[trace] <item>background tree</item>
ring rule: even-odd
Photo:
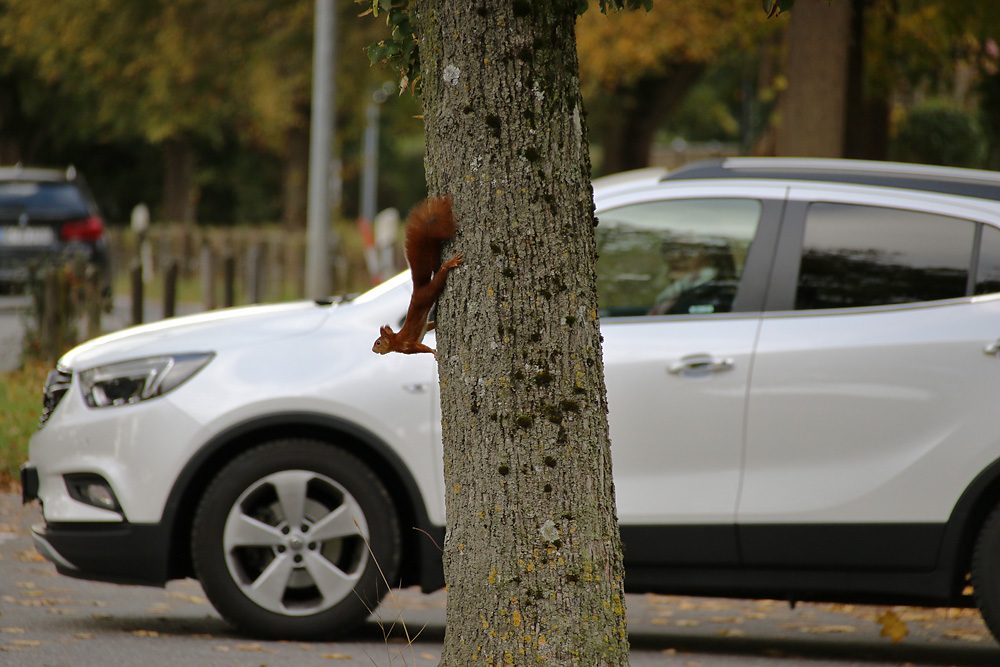
[[[99,3],[59,0],[43,3],[9,0],[0,14],[0,155],[4,163],[74,163],[86,173],[110,219],[127,220],[130,208],[140,201],[159,201],[158,218],[190,220],[231,221],[283,220],[290,227],[304,224],[311,72],[313,3],[309,0],[249,0],[233,3],[104,0]],[[352,3],[338,4],[341,25],[356,24],[339,36],[338,137],[347,156],[359,152],[365,108],[373,88],[386,80],[386,74],[363,66],[363,47],[372,41],[377,26],[358,26]],[[382,164],[389,175],[419,173],[421,142],[383,142]],[[382,105],[385,124],[419,136],[417,104],[407,96]],[[402,206],[418,197],[415,187],[397,176],[385,178],[382,202],[404,192]],[[349,186],[359,175],[350,158],[344,176]],[[345,198],[349,211],[358,198],[348,186]]]
[[[787,73],[789,84],[781,101],[775,148],[777,155],[817,157],[840,157],[843,151],[848,83],[848,63],[851,28],[851,4],[846,0],[831,2],[824,0],[799,0],[790,20]]]
[[[704,74],[729,53],[740,52],[744,68],[753,67],[759,50],[767,35],[780,27],[781,23],[767,22],[757,3],[722,0],[660,0],[657,11],[603,15],[595,11],[586,12],[579,20],[577,33],[582,83],[595,143],[600,147],[600,172],[607,173],[648,166],[654,141],[670,115],[676,111],[688,93]],[[744,70],[745,77],[757,74]],[[738,81],[736,91],[742,92]]]

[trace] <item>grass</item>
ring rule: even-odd
[[[19,482],[19,467],[28,457],[28,442],[32,434],[36,431],[41,407],[43,386],[49,368],[39,363],[29,363],[22,369],[0,374],[0,425],[0,490],[16,488]]]

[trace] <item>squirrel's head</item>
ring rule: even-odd
[[[378,354],[386,354],[392,351],[392,341],[394,340],[395,334],[388,325],[380,327],[380,336],[373,345],[372,350]]]

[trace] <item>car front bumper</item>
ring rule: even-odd
[[[82,579],[115,583],[162,586],[169,580],[169,532],[157,524],[102,523],[70,523],[35,525],[32,529],[35,548],[41,555],[54,564],[60,574]]]

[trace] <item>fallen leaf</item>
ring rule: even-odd
[[[746,633],[742,630],[733,628],[728,628],[726,629],[722,629],[716,632],[717,635],[724,636],[732,636],[734,637],[745,636]]]
[[[878,616],[876,620],[882,627],[880,632],[880,636],[889,637],[893,643],[897,643],[903,640],[904,637],[909,634],[908,628],[905,622],[900,619],[893,611],[889,610]]]
[[[800,631],[815,634],[849,633],[855,632],[857,628],[847,625],[821,625],[823,626],[805,627],[800,628]]]
[[[351,656],[349,655],[337,653],[332,653],[330,654],[326,654],[321,656],[322,658],[329,659],[351,659]]]
[[[95,639],[96,635],[89,633],[82,632],[74,634],[74,638],[79,639]]]
[[[258,652],[277,653],[278,651],[271,649],[264,648],[261,644],[257,643],[253,643],[251,644],[242,644],[236,646],[237,650],[245,651],[250,652]]]
[[[39,640],[15,639],[17,640],[12,640],[11,644],[17,646],[26,646],[35,647],[39,646],[43,643]]]
[[[16,602],[19,606],[28,607],[35,607],[50,606],[54,603],[52,601],[45,599],[31,599],[27,600],[17,600]]]
[[[153,638],[160,637],[160,633],[156,631],[144,630],[137,630],[130,632],[133,636],[149,638]]]
[[[427,652],[420,653],[420,657],[426,660],[433,661],[438,660],[440,659],[436,656]]]
[[[26,631],[22,628],[16,627],[7,627],[0,629],[0,632],[12,634],[22,634]]]

